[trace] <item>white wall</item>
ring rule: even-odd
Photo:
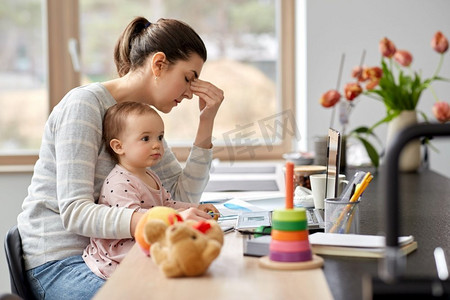
[[[0,230],[2,238],[2,245],[7,232],[11,227],[17,224],[17,215],[20,213],[23,200],[27,194],[27,188],[31,180],[31,173],[28,172],[24,173],[0,173],[0,199],[2,207],[0,211]],[[0,294],[10,292],[10,288],[9,273],[5,256],[4,247],[2,246],[0,253]]]
[[[297,22],[296,26],[297,44],[297,105],[298,124],[305,124],[301,131],[303,140],[301,146],[308,150],[313,150],[313,140],[315,136],[326,135],[331,117],[331,110],[323,108],[317,101],[327,89],[336,88],[340,60],[343,52],[346,56],[341,83],[341,93],[345,83],[351,80],[350,73],[352,68],[360,63],[362,51],[366,50],[365,64],[370,66],[379,65],[380,57],[378,50],[378,41],[386,36],[396,44],[397,48],[409,50],[414,57],[412,70],[421,70],[423,76],[432,77],[440,57],[430,46],[430,42],[435,32],[439,30],[450,39],[450,19],[448,15],[450,8],[450,1],[444,0],[425,1],[421,0],[313,0],[296,1]],[[359,101],[350,118],[350,128],[365,125],[372,125],[384,116],[384,105],[364,96]],[[439,153],[431,151],[431,168],[450,178],[450,139],[441,139],[432,143],[439,149]],[[419,108],[434,120],[430,109],[435,100],[429,91],[425,91],[420,100]],[[433,87],[437,94],[443,101],[450,102],[450,83],[434,82]],[[447,53],[440,75],[450,79],[450,53]],[[385,140],[387,125],[381,125],[376,132],[380,139]],[[336,121],[334,127],[338,128]],[[300,103],[306,100],[305,104]]]

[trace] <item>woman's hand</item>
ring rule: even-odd
[[[221,104],[224,99],[224,92],[213,84],[209,82],[198,79],[191,82],[191,89],[193,93],[199,97],[200,119],[207,119],[213,121]]]
[[[191,91],[199,97],[200,121],[196,137],[194,144],[198,147],[208,149],[212,147],[212,133],[214,122],[215,117],[219,108],[221,104],[224,99],[224,94],[222,90],[218,88],[214,85],[208,82],[198,79],[191,82]]]

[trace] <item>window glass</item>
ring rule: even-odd
[[[193,27],[205,42],[208,52],[208,59],[203,68],[200,78],[211,82],[225,91],[225,98],[215,122],[213,141],[215,145],[264,144],[264,131],[258,128],[258,121],[279,115],[281,105],[277,100],[277,77],[278,43],[276,26],[277,20],[276,0],[232,0],[228,1],[218,0],[152,0],[116,1],[111,6],[111,1],[101,0],[80,0],[81,55],[83,78],[84,83],[107,80],[117,76],[113,60],[113,49],[117,38],[128,23],[139,13],[154,23],[159,17],[180,19]],[[162,115],[165,122],[165,135],[171,146],[190,146],[195,136],[199,119],[198,100],[195,96],[191,101],[185,99],[182,104],[173,109],[170,114]]]
[[[46,85],[47,78],[46,61],[44,52],[45,34],[42,13],[43,8],[41,0],[2,0],[0,7],[0,35],[2,42],[2,48],[0,55],[0,154],[17,154],[36,153],[39,148],[44,125],[48,112],[48,93]]]

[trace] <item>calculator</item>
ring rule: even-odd
[[[273,214],[269,211],[261,211],[257,212],[244,212],[238,215],[236,223],[236,229],[239,230],[253,230],[261,226],[271,226],[271,214]]]
[[[262,211],[258,212],[244,212],[237,216],[236,229],[239,230],[253,230],[261,226],[271,226],[271,211]],[[306,213],[308,226],[308,229],[318,229],[324,227],[324,210],[320,209],[306,209]]]

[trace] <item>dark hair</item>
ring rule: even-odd
[[[126,122],[127,119],[130,115],[137,116],[148,114],[152,114],[159,115],[150,105],[138,102],[127,101],[116,104],[112,106],[106,111],[103,121],[103,128],[102,137],[105,144],[106,149],[115,160],[118,161],[118,157],[110,145],[110,141],[113,139],[119,139],[119,135],[125,130]]]
[[[115,46],[114,54],[114,58],[117,70],[120,77],[137,68],[143,65],[149,55],[160,51],[164,53],[169,63],[174,63],[179,60],[188,60],[190,55],[194,53],[198,54],[205,62],[207,58],[207,53],[205,45],[199,35],[188,25],[184,22],[172,19],[160,19],[155,23],[150,23],[145,17],[136,17],[127,26],[119,38]]]

